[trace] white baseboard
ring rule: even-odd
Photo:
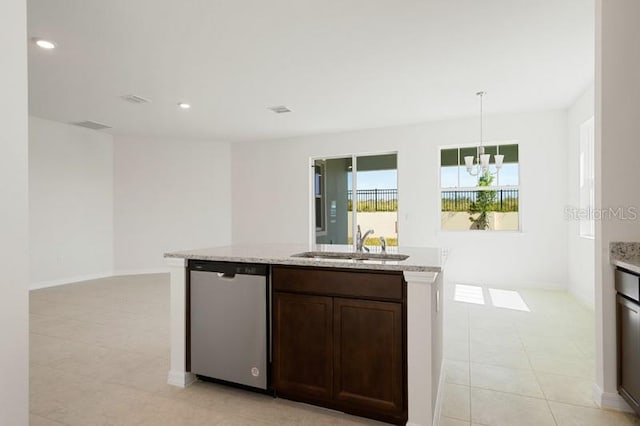
[[[441,415],[444,396],[445,369],[444,364],[444,359],[443,359],[440,370],[440,374],[437,393],[433,419],[433,425],[436,426],[440,424]]]
[[[196,377],[194,374],[187,372],[182,372],[170,371],[168,375],[168,379],[167,383],[170,385],[184,388],[189,386],[196,381]]]
[[[596,311],[595,310],[594,301],[587,296],[578,291],[570,285],[566,291],[571,295],[584,307],[588,309],[592,312]]]
[[[170,273],[169,268],[153,268],[139,269],[117,270],[114,271],[113,276],[136,275],[151,274],[166,273]]]
[[[70,277],[47,281],[43,281],[29,284],[29,290],[34,290],[57,286],[86,281],[117,276],[150,274],[169,273],[169,268],[151,268],[149,269],[119,270],[108,272]]]
[[[113,276],[113,272],[106,272],[104,273],[92,274],[80,276],[70,277],[59,279],[47,281],[43,281],[29,284],[29,290],[34,290],[51,287],[74,283],[78,282],[98,279],[105,278]]]
[[[622,397],[617,393],[607,392],[603,392],[597,384],[593,384],[593,396],[594,400],[599,407],[612,410],[633,413],[634,411]]]

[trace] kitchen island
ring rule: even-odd
[[[343,290],[331,277],[359,277],[364,276],[398,278],[397,318],[402,318],[402,328],[393,333],[402,335],[401,343],[403,367],[400,371],[402,389],[399,397],[394,397],[404,408],[404,416],[408,425],[432,425],[438,419],[442,376],[442,314],[443,256],[438,248],[389,248],[389,254],[409,256],[403,261],[397,256],[390,256],[391,260],[374,256],[370,259],[360,254],[353,254],[352,246],[320,245],[309,246],[293,245],[238,245],[231,246],[175,252],[165,255],[171,268],[171,367],[168,380],[169,384],[184,387],[192,383],[196,377],[189,371],[188,352],[188,316],[187,295],[189,262],[198,261],[227,262],[268,265],[270,270],[279,272],[273,282],[284,298],[289,292],[296,297],[305,297],[298,289],[291,287],[287,277],[295,276],[298,282],[312,276],[315,284],[304,287],[317,298],[323,282],[334,284],[327,286],[327,295],[320,295],[337,309],[345,305],[345,300],[357,303],[346,307],[383,311],[382,306],[391,306],[393,291],[387,290],[383,281],[368,286],[366,279],[359,283],[356,291],[364,301],[355,300],[347,280]],[[366,412],[359,409],[358,404],[366,399],[342,392],[349,397],[340,399],[338,395],[324,405],[321,399],[311,399],[290,393],[282,386],[275,389],[286,398],[301,400],[366,416]],[[274,306],[278,306],[279,294],[274,294]],[[353,340],[353,335],[344,335],[349,343]],[[327,330],[341,330],[332,325]],[[331,315],[337,322],[341,317]],[[388,324],[400,323],[395,319]],[[340,391],[335,384],[335,393]],[[278,364],[274,361],[274,370]]]

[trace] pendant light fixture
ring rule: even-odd
[[[486,154],[483,144],[483,96],[487,93],[483,91],[480,91],[475,94],[480,98],[480,140],[479,145],[477,148],[477,153],[475,158],[472,156],[465,156],[464,159],[467,172],[472,176],[495,175],[499,171],[502,166],[504,155],[494,155],[495,172],[490,172],[490,162],[491,154]]]

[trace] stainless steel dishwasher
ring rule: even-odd
[[[268,362],[270,325],[269,316],[269,297],[268,265],[238,263],[199,261],[189,261],[190,339],[190,365],[192,373],[208,378],[267,391],[269,385],[267,364]]]

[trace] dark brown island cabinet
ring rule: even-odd
[[[406,284],[401,272],[377,271],[357,271],[331,268],[327,269],[281,266],[274,266],[272,271],[273,287],[273,347],[272,384],[277,396],[309,403],[395,424],[405,424],[407,420]]]
[[[621,396],[626,400],[636,413],[640,415],[640,276],[619,268],[615,272],[615,284],[617,292],[617,340],[618,362],[618,390]]]

